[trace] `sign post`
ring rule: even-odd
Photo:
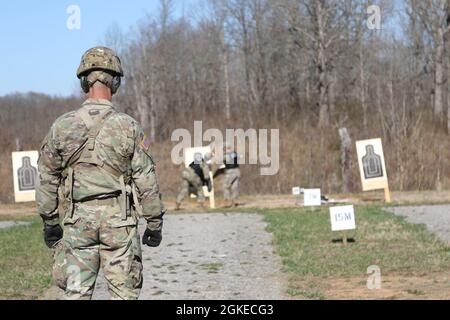
[[[379,190],[384,189],[385,199],[386,203],[391,203],[391,196],[389,188],[387,173],[381,138],[375,139],[357,141],[356,144],[357,154],[360,173],[363,191]]]

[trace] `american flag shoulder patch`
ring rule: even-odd
[[[142,148],[144,151],[148,151],[150,147],[150,142],[148,138],[144,135],[140,143],[141,150]]]

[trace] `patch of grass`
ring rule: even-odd
[[[376,265],[380,267],[382,274],[394,273],[409,274],[425,274],[447,270],[450,263],[450,248],[427,231],[424,225],[416,225],[407,223],[404,219],[385,212],[378,206],[360,206],[355,208],[357,230],[346,233],[349,238],[354,238],[355,242],[344,246],[340,243],[333,243],[332,240],[341,237],[343,233],[335,233],[331,231],[329,212],[328,208],[314,209],[303,208],[287,209],[260,210],[269,224],[268,231],[274,233],[274,240],[278,254],[282,257],[284,271],[291,275],[290,283],[288,291],[290,295],[306,296],[305,284],[308,288],[308,278],[321,279],[326,283],[326,277],[346,277],[360,275],[365,275],[369,266]],[[313,291],[313,297],[320,298],[322,294],[316,290],[323,290],[323,286],[319,284]]]
[[[32,216],[20,215],[17,216],[13,215],[2,215],[4,214],[0,215],[0,221],[33,221],[34,218],[36,218],[37,214],[33,217]]]
[[[407,293],[414,295],[422,295],[426,294],[422,291],[417,289],[411,289],[407,290]]]
[[[206,264],[202,264],[199,266],[203,269],[208,271],[208,273],[218,273],[218,272],[223,266],[223,264],[221,263],[204,263]]]
[[[51,267],[52,261],[51,252],[44,244],[42,233],[42,222],[40,218],[26,219],[32,223],[27,226],[21,226],[0,230],[0,298],[36,298],[47,288],[51,285]]]
[[[300,296],[301,296],[307,299],[322,300],[326,299],[325,298],[325,297],[320,291],[316,290],[305,290],[300,288],[296,285],[293,284],[288,287],[287,291],[286,291],[288,295],[293,297]]]

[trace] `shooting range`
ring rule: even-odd
[[[379,137],[378,139],[374,139],[358,141],[356,143],[357,154],[361,180],[363,191],[379,190],[382,189],[385,191],[385,200],[387,203],[391,203],[391,198],[390,193],[386,168],[384,154],[382,145],[382,141]]]
[[[282,309],[306,300],[450,300],[450,0],[365,1],[357,0],[147,0],[105,2],[99,1],[5,1],[0,31],[6,50],[2,50],[0,97],[0,300],[125,300],[176,301],[151,310],[171,317],[212,319],[224,315],[281,319],[291,311]],[[323,310],[312,304],[314,314]],[[343,315],[351,310],[343,305]]]
[[[13,152],[12,155],[13,177],[14,181],[14,189],[15,201],[16,203],[25,202],[31,202],[35,201],[35,191],[38,181],[38,171],[37,167],[38,155],[38,151],[26,151],[24,152]]]
[[[212,150],[210,146],[209,146],[204,147],[184,148],[184,163],[186,168],[188,168],[190,164],[194,161],[195,154],[199,153],[202,154],[203,159],[207,153],[212,153]],[[210,171],[211,188],[212,186],[211,191],[209,191],[207,186],[203,186],[203,192],[205,197],[209,199],[210,204],[210,208],[213,209],[215,208],[215,204],[214,185],[213,173],[211,172]],[[191,197],[193,196],[192,194]]]

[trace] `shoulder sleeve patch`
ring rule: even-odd
[[[149,150],[150,146],[150,140],[146,137],[145,133],[142,137],[141,142],[139,144],[140,148],[147,152]]]

